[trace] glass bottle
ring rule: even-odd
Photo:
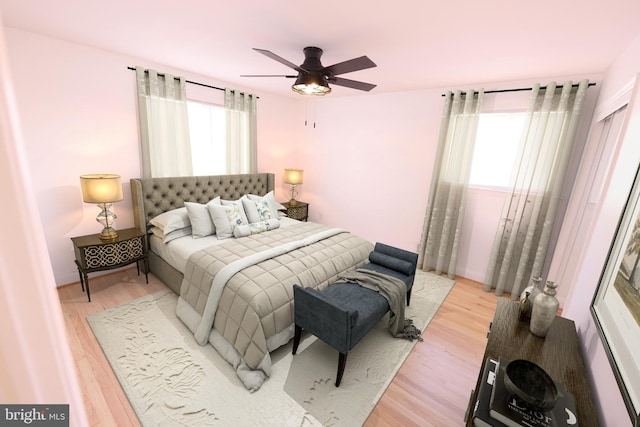
[[[524,289],[520,296],[520,302],[521,312],[520,319],[522,320],[529,319],[532,314],[533,303],[537,295],[541,293],[540,286],[542,279],[541,277],[532,276],[529,283],[528,287]]]
[[[530,324],[530,331],[535,335],[541,337],[545,337],[554,320],[559,307],[559,303],[556,297],[555,298],[557,285],[554,281],[547,281],[543,292],[537,295],[533,301],[533,306]]]

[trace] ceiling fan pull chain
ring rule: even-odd
[[[317,104],[316,100],[313,100],[313,125],[314,129],[316,128],[316,124],[317,108]]]
[[[308,99],[306,99],[305,102],[305,127],[307,126],[308,116]]]

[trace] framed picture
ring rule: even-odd
[[[640,168],[636,173],[632,188],[621,216],[591,306],[591,312],[631,418],[633,426],[640,427]]]

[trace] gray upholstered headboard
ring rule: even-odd
[[[156,216],[166,211],[182,207],[185,201],[189,202],[206,203],[217,196],[229,200],[234,200],[246,194],[264,195],[274,189],[274,173],[257,173],[251,174],[157,178],[135,178],[130,180],[135,223],[135,227],[146,233],[148,222]]]

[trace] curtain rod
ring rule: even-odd
[[[191,84],[197,85],[213,89],[223,91],[226,89],[206,84],[185,79],[185,82]],[[135,71],[137,69],[134,67],[127,67],[127,69]],[[156,73],[160,76],[165,76],[165,74],[163,73]],[[257,100],[258,99],[260,97],[256,96]],[[149,70],[145,70],[146,73]],[[241,92],[239,93],[243,94],[245,93]]]
[[[486,94],[491,93],[515,92],[521,91],[525,91],[534,90],[532,89],[534,88],[531,87],[527,88],[515,88],[509,89],[491,90],[483,92]],[[593,82],[588,83],[588,87],[594,86],[597,84]],[[577,84],[573,84],[572,87],[575,87],[573,88],[580,86]],[[548,87],[544,86],[543,86],[539,88],[541,89],[545,89]],[[442,94],[441,96],[446,96],[446,94]]]

